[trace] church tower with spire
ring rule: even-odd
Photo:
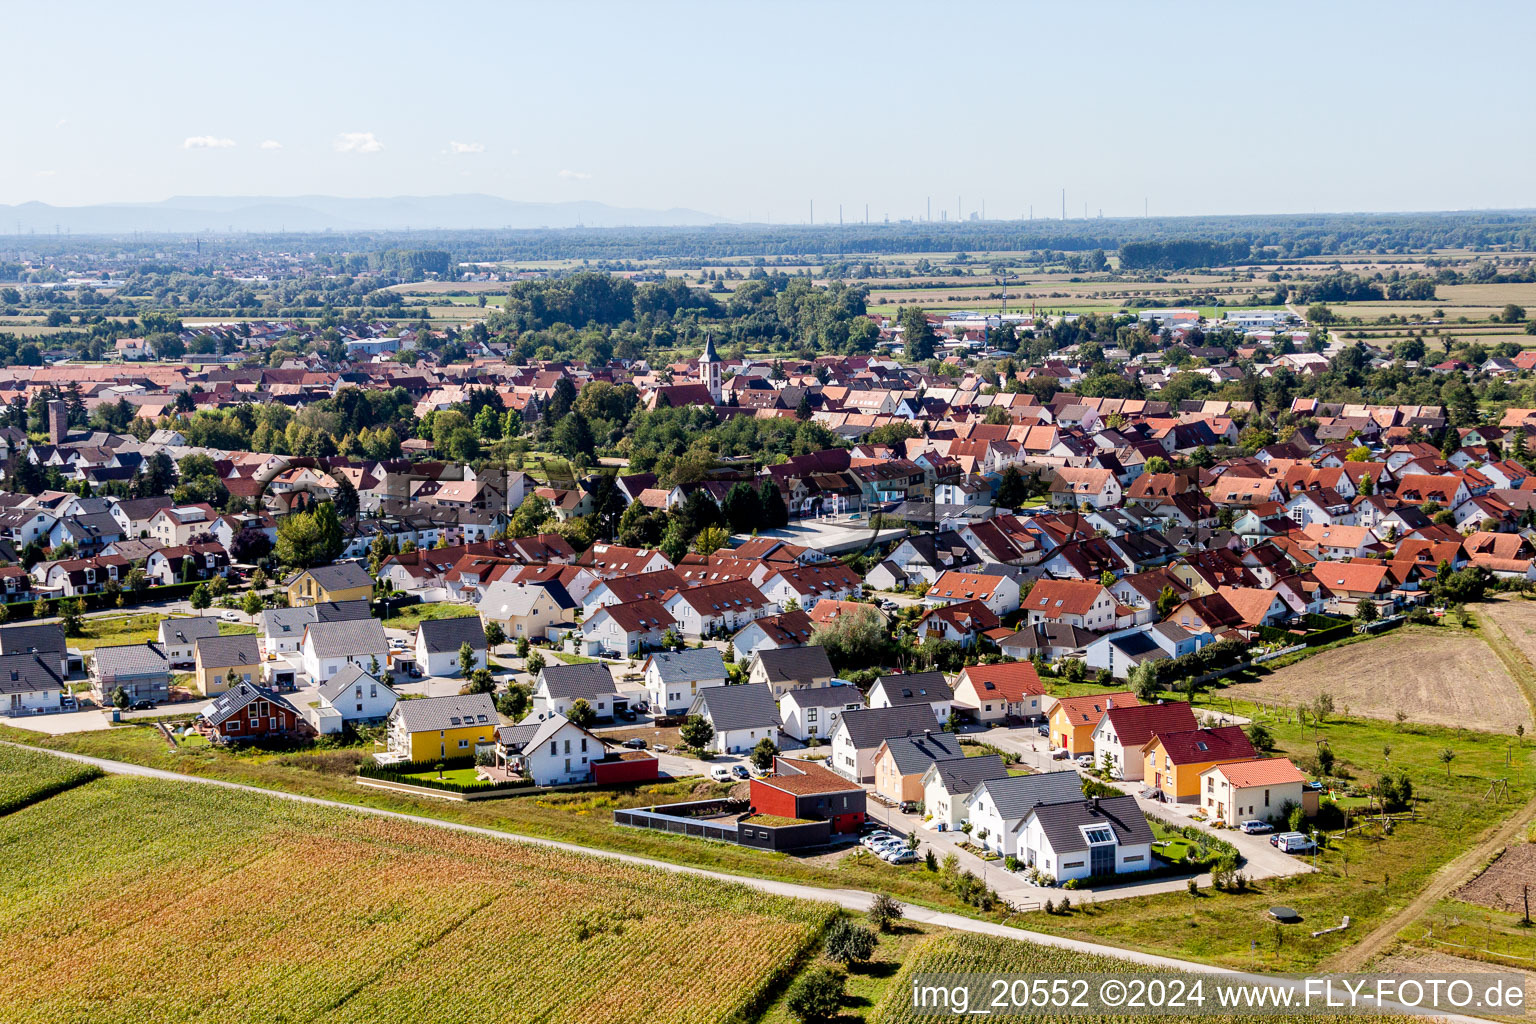
[[[713,345],[712,334],[706,334],[704,349],[698,361],[700,378],[706,386],[715,404],[722,405],[722,362]]]

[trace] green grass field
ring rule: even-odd
[[[172,617],[152,612],[84,619],[85,627],[83,635],[67,638],[67,646],[83,651],[89,651],[99,647],[140,644],[157,641],[160,622]],[[250,634],[256,632],[256,627],[252,625],[219,621],[220,635]]]
[[[701,879],[208,787],[117,777],[91,783],[0,819],[0,842],[10,854],[0,865],[0,1018],[11,1024],[60,1022],[365,1022],[413,1020],[473,1024],[489,1020],[710,1022],[757,1015],[818,937],[833,909]]]
[[[404,608],[396,615],[382,621],[387,628],[414,629],[425,620],[475,616],[477,612],[472,606],[446,603],[415,604]]]

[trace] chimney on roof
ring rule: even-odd
[[[1100,797],[1096,795],[1092,797],[1092,802],[1093,808],[1096,812],[1099,808],[1100,802]]]
[[[1112,697],[1106,700],[1106,710],[1114,708],[1114,702]]]

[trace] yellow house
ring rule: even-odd
[[[892,803],[919,802],[924,799],[923,777],[935,761],[965,757],[954,734],[942,732],[932,732],[921,735],[893,737],[883,741],[874,756],[875,792]]]
[[[560,584],[545,585],[501,580],[487,587],[479,603],[479,610],[482,620],[487,623],[494,622],[500,626],[509,640],[527,639],[534,640],[543,639],[550,627],[573,621],[575,603]]]
[[[195,680],[199,691],[205,696],[212,697],[224,693],[229,687],[229,677],[232,672],[238,682],[261,683],[260,667],[261,659],[257,635],[244,635],[200,637],[194,643]]]
[[[1134,693],[1126,691],[1059,698],[1048,715],[1049,731],[1049,745],[1054,748],[1065,747],[1071,756],[1094,752],[1093,733],[1108,708],[1139,706],[1140,702]]]
[[[320,603],[370,599],[374,581],[362,565],[351,562],[302,570],[287,579],[283,584],[291,607],[307,607]]]
[[[496,731],[501,722],[491,697],[485,693],[398,701],[388,716],[386,730],[388,751],[397,760],[427,762],[472,757],[478,746],[494,744]]]
[[[1156,735],[1143,746],[1144,770],[1144,783],[1162,791],[1165,799],[1173,801],[1193,801],[1199,799],[1201,792],[1201,774],[1215,765],[1250,760],[1256,756],[1255,750],[1242,728],[1234,725],[1208,729],[1200,729]]]
[[[1167,568],[1190,592],[1187,597],[1199,597],[1208,596],[1215,592],[1215,588],[1186,561],[1181,559],[1170,564]]]

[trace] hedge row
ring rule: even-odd
[[[105,593],[89,594],[71,598],[53,598],[48,600],[50,617],[58,614],[58,604],[62,601],[81,600],[86,611],[113,609],[117,607],[117,597],[121,594],[124,609],[152,602],[190,597],[194,589],[206,580],[149,587],[140,592],[124,589],[117,594]],[[18,622],[34,618],[35,599],[5,603],[7,622]]]

